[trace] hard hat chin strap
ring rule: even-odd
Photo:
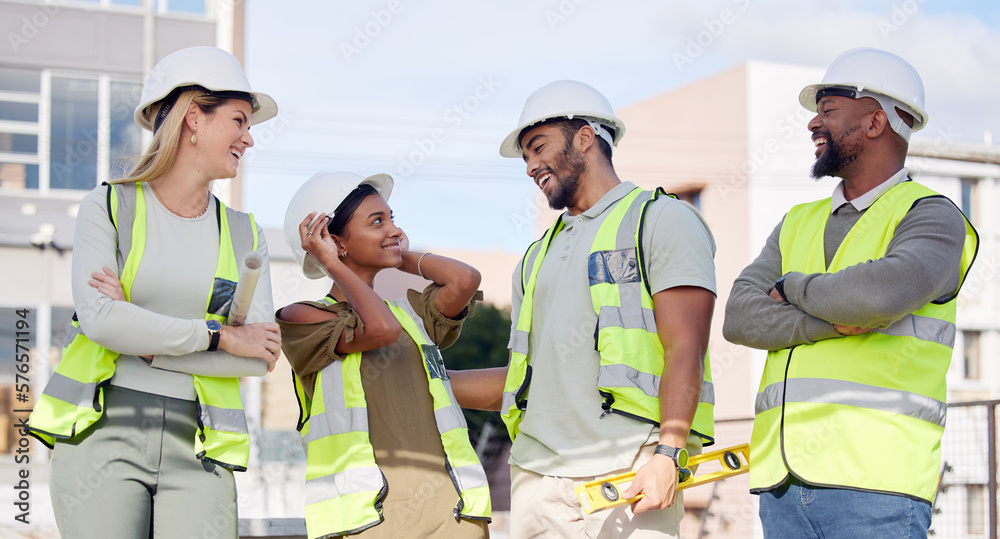
[[[896,111],[897,107],[903,110],[907,108],[896,99],[884,95],[862,90],[858,94],[858,98],[865,97],[872,97],[878,101],[886,115],[891,128],[908,143],[913,129],[908,125]]]
[[[613,137],[608,129],[602,124],[594,120],[587,118],[585,118],[591,128],[594,130],[595,134],[603,139],[612,147],[614,146],[613,141]]]

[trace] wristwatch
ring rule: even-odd
[[[661,444],[656,446],[654,454],[661,454],[670,457],[675,463],[678,469],[686,468],[688,464],[688,458],[689,456],[686,448],[677,448],[670,446]]]
[[[781,276],[775,283],[774,288],[785,302],[788,301],[783,288],[785,280],[787,274]]]
[[[220,342],[221,336],[222,324],[216,320],[208,320],[207,325],[210,341],[207,351],[216,351]]]

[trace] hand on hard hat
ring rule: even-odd
[[[330,267],[342,263],[340,255],[341,248],[328,230],[327,226],[331,218],[319,212],[311,212],[302,222],[299,226],[299,232],[302,248],[311,255],[330,272]]]
[[[303,219],[310,215],[320,214],[325,218],[330,217],[348,194],[362,184],[372,185],[383,199],[389,200],[393,185],[392,177],[386,174],[377,174],[366,177],[348,172],[322,172],[316,174],[304,183],[293,196],[286,211],[284,226],[285,239],[291,249],[293,257],[306,276],[312,280],[330,276],[324,265],[320,263],[316,257],[305,249],[301,229]],[[327,233],[324,225],[319,234]]]

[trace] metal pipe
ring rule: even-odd
[[[997,404],[993,402],[993,405],[987,406],[988,456],[988,475],[989,507],[990,539],[998,539],[997,483],[997,449],[996,408]]]

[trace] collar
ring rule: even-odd
[[[570,215],[567,211],[562,214],[561,218],[564,225],[568,227],[577,222],[578,218],[594,219],[602,214],[609,208],[630,193],[636,187],[631,181],[624,181],[607,192],[590,208],[578,215]]]
[[[851,201],[846,200],[844,193],[844,182],[842,181],[836,186],[831,197],[831,214],[845,204],[849,203],[859,212],[868,209],[883,194],[908,178],[908,169],[905,167],[877,186],[859,197]]]

